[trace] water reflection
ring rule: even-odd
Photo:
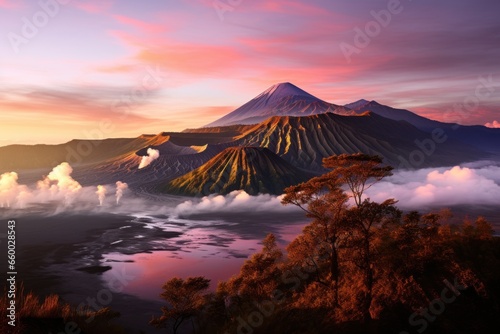
[[[204,224],[198,221],[195,226],[184,230],[183,234],[177,237],[168,239],[168,244],[178,246],[177,250],[154,251],[146,253],[128,255],[116,252],[103,254],[103,265],[108,265],[113,268],[102,275],[105,282],[112,282],[117,273],[125,273],[133,278],[124,288],[123,292],[145,299],[158,300],[164,282],[174,277],[204,276],[212,280],[211,289],[215,289],[217,282],[227,279],[238,272],[245,259],[252,254],[261,249],[261,239],[243,237],[233,231],[222,228],[220,224]],[[285,246],[300,232],[304,223],[295,224],[285,226],[279,226],[274,229],[281,246]],[[155,220],[154,225],[158,226],[159,222]],[[224,222],[223,226],[232,226]]]

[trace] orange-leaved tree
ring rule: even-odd
[[[274,235],[270,232],[263,241],[263,247],[261,252],[254,254],[250,259],[246,260],[241,268],[240,273],[230,278],[223,288],[229,295],[238,296],[244,299],[259,300],[268,299],[276,288],[281,276],[281,272],[279,267],[282,261],[282,252],[278,245]]]
[[[401,213],[393,206],[397,202],[393,199],[388,199],[381,203],[372,202],[369,198],[363,198],[367,189],[384,178],[392,175],[393,167],[383,165],[383,160],[381,156],[358,153],[349,155],[345,154],[332,156],[324,159],[323,163],[326,168],[331,169],[325,176],[335,179],[348,188],[348,196],[354,200],[355,206],[349,209],[347,215],[349,224],[353,231],[352,246],[354,246],[353,259],[361,271],[364,279],[365,292],[361,302],[362,317],[366,321],[371,319],[370,309],[373,297],[372,293],[374,282],[374,265],[373,242],[376,228],[381,226],[385,223],[399,219]]]
[[[294,187],[287,188],[283,203],[296,205],[306,211],[307,216],[313,218],[313,222],[304,230],[304,234],[290,245],[289,250],[292,257],[299,252],[295,250],[306,247],[317,247],[318,243],[327,244],[330,250],[328,258],[331,278],[334,283],[334,300],[337,305],[339,295],[340,261],[350,261],[355,263],[362,273],[365,289],[361,304],[362,315],[365,320],[371,319],[369,310],[372,300],[372,292],[374,281],[373,256],[373,242],[375,229],[390,220],[396,220],[400,217],[400,213],[394,206],[396,201],[389,199],[380,204],[363,198],[367,189],[384,178],[391,175],[392,167],[383,165],[381,157],[368,155],[359,153],[350,155],[346,154],[333,156],[323,159],[324,167],[331,170],[325,174]],[[350,252],[346,252],[343,259],[340,255],[340,249],[350,247]],[[349,197],[353,199],[354,203],[352,207],[347,206]],[[309,259],[316,265],[315,259]],[[304,252],[310,255],[314,252]]]
[[[158,328],[164,328],[171,323],[173,333],[176,334],[179,328],[183,322],[196,316],[201,310],[205,304],[206,297],[203,293],[209,288],[210,280],[203,277],[190,277],[184,280],[180,278],[173,278],[166,282],[162,287],[163,291],[160,295],[169,305],[162,307],[162,315],[158,317],[154,317],[149,323]]]
[[[328,285],[330,280],[333,285],[333,301],[336,306],[339,300],[338,287],[340,276],[340,250],[345,241],[346,234],[348,234],[349,228],[344,219],[347,208],[347,196],[342,189],[339,180],[328,175],[324,175],[310,180],[299,185],[290,187],[285,190],[285,195],[282,200],[283,204],[294,204],[306,212],[306,216],[313,219],[311,224],[304,229],[303,234],[295,239],[288,247],[288,258],[293,266],[313,268],[312,272],[319,283]]]

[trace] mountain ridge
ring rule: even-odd
[[[245,146],[243,147],[229,147],[198,168],[169,182],[162,190],[172,194],[194,196],[204,196],[212,194],[219,194],[224,195],[236,190],[243,190],[252,196],[260,193],[281,194],[285,188],[308,180],[314,174],[301,171],[265,148]]]
[[[480,125],[462,125],[455,123],[448,123],[426,118],[406,109],[400,109],[392,107],[373,101],[359,100],[344,106],[351,109],[358,114],[366,111],[370,111],[389,119],[400,121],[405,121],[413,125],[419,129],[426,132],[431,133],[436,130],[440,130],[444,131],[446,136],[451,139],[461,141],[465,144],[474,146],[481,150],[486,150],[494,154],[500,154],[500,129],[493,129]],[[367,103],[362,103],[364,101]]]
[[[407,159],[410,152],[419,149],[414,140],[425,141],[428,137],[428,133],[420,130],[407,122],[388,119],[371,112],[355,116],[346,116],[330,113],[320,114],[302,117],[288,116],[283,117],[275,116],[255,126],[236,138],[240,146],[244,145],[265,147],[295,166],[305,169],[323,172],[322,159],[331,155],[347,153],[356,153],[377,154],[385,158],[384,162],[397,166],[401,163],[400,157]],[[476,153],[472,147],[450,140],[436,147],[435,152],[424,160],[423,165],[428,166],[450,165],[466,160],[470,161],[484,157],[481,153]],[[453,157],[460,151],[461,157]]]

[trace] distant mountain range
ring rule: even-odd
[[[324,172],[321,159],[336,154],[361,152],[381,155],[385,162],[397,168],[415,168],[447,166],[478,160],[500,160],[500,129],[490,129],[483,126],[464,126],[434,121],[405,110],[382,105],[374,101],[360,100],[343,106],[327,103],[289,83],[284,83],[273,86],[243,106],[203,128],[186,130],[182,132],[163,132],[157,135],[145,135],[130,139],[76,140],[60,145],[12,145],[0,148],[0,172],[18,171],[23,182],[34,182],[60,162],[67,161],[74,167],[73,177],[84,185],[113,183],[119,180],[129,183],[131,188],[144,193],[159,191],[192,196],[212,193],[225,193],[242,188],[249,193],[280,193],[284,187],[301,182],[310,177]],[[159,151],[159,157],[142,170],[137,168],[150,147]]]
[[[398,109],[383,105],[375,101],[360,100],[344,106],[358,113],[362,113],[366,111],[371,111],[383,117],[399,121],[405,121],[411,124],[421,130],[430,133],[437,129],[441,129],[445,132],[447,137],[461,141],[470,145],[476,146],[479,151],[483,150],[498,153],[500,153],[500,135],[498,129],[494,129],[479,125],[473,126],[464,126],[454,123],[448,123],[432,120],[418,115],[408,110],[402,109]],[[464,117],[463,115],[454,115],[454,113],[449,111],[443,111],[443,117],[455,118]]]

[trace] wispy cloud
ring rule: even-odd
[[[86,12],[94,14],[100,14],[108,12],[113,6],[115,1],[111,0],[72,0],[72,4],[77,8]]]
[[[202,106],[230,105],[238,106],[274,83],[290,81],[329,102],[341,104],[364,98],[397,107],[413,110],[431,118],[442,120],[443,112],[464,100],[476,88],[478,77],[492,75],[495,81],[499,81],[498,62],[500,51],[499,20],[500,2],[487,0],[457,2],[448,0],[431,3],[418,1],[408,2],[403,11],[349,63],[339,47],[340,43],[353,41],[356,28],[364,29],[366,24],[375,18],[369,13],[387,8],[387,1],[346,2],[322,0],[242,1],[220,20],[211,0],[149,1],[73,0],[59,16],[32,40],[22,57],[3,52],[1,82],[9,83],[7,98],[0,97],[2,112],[9,109],[9,121],[13,123],[17,115],[25,117],[29,111],[40,120],[58,118],[89,119],[106,110],[105,105],[114,93],[105,98],[106,93],[90,93],[83,83],[106,90],[123,85],[135,85],[134,78],[148,66],[161,67],[168,76],[168,92],[189,91],[181,100],[170,94],[167,102],[165,89],[158,93],[162,97],[133,111],[138,117],[161,118],[168,123],[196,122],[199,118],[186,119],[186,112],[194,112]],[[0,26],[2,30],[22,33],[22,17],[30,18],[41,9],[37,2],[0,0]],[[495,94],[488,101],[484,101],[461,123],[468,124],[486,124],[498,119],[499,95]],[[24,90],[16,99],[10,96],[16,86],[22,86]],[[26,95],[34,86],[46,85],[36,94]],[[218,111],[205,109],[204,114],[218,117]],[[67,105],[67,116],[57,109]],[[67,89],[68,84],[83,91]],[[23,118],[17,118],[18,123],[25,124]],[[13,16],[11,9],[20,12]]]
[[[53,90],[35,87],[29,90],[24,89],[17,91],[11,91],[8,98],[0,99],[0,106],[3,108],[13,109],[21,113],[30,113],[51,110],[51,115],[60,119],[64,118],[80,120],[93,120],[105,117],[116,119],[123,118],[123,114],[112,107],[129,89],[114,89],[107,87],[96,87],[92,88],[86,87],[75,87],[64,90]],[[131,112],[126,115],[127,121],[156,121],[158,120],[150,118]]]
[[[6,0],[0,0],[0,8],[4,8],[8,9],[19,8],[23,6],[23,1],[19,0],[20,1]]]
[[[163,130],[163,121],[147,113],[146,102],[133,104],[120,108],[116,107],[130,89],[113,89],[101,87],[73,87],[58,91],[36,87],[29,89],[21,89],[4,93],[0,101],[0,109],[4,111],[0,115],[3,135],[8,138],[7,143],[30,143],[35,139],[40,143],[58,143],[68,141],[74,138],[101,139],[113,137],[134,137],[147,132],[159,132]],[[58,136],[64,136],[57,140]]]
[[[155,24],[143,21],[132,17],[121,15],[113,15],[113,18],[120,23],[124,25],[132,27],[138,29],[143,32],[150,34],[161,33],[169,29],[165,24]]]

